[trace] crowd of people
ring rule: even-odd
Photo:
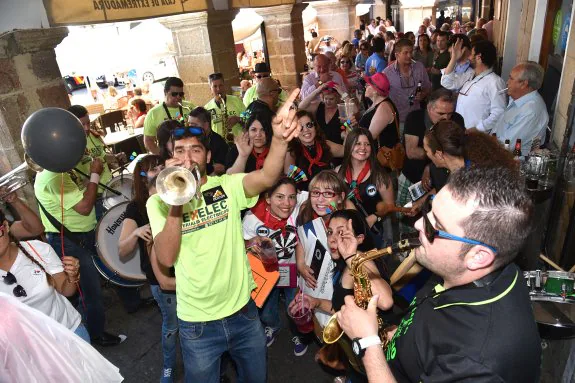
[[[308,45],[313,65],[300,88],[287,93],[273,77],[267,62],[257,62],[253,69],[253,83],[241,98],[229,94],[221,72],[208,75],[212,98],[202,107],[187,101],[183,80],[171,76],[164,84],[164,100],[146,112],[141,98],[132,99],[131,117],[144,127],[144,142],[148,154],[135,160],[133,199],[127,204],[118,245],[119,258],[139,249],[140,263],[162,315],[162,382],[172,382],[180,349],[186,382],[218,382],[228,360],[233,363],[239,382],[265,382],[273,372],[267,367],[266,350],[277,338],[285,311],[291,316],[305,307],[313,312],[318,333],[333,313],[346,335],[337,344],[323,347],[315,358],[339,371],[338,382],[447,381],[538,381],[541,349],[527,289],[514,259],[530,231],[534,209],[519,176],[519,161],[535,146],[544,144],[548,115],[539,93],[544,71],[536,62],[521,62],[514,67],[506,83],[497,73],[497,51],[484,35],[485,20],[463,25],[445,20],[435,29],[427,17],[417,32],[398,32],[389,20],[362,25],[348,42],[325,36]],[[2,198],[20,218],[11,224],[1,215],[0,240],[0,290],[37,309],[93,344],[112,347],[127,339],[105,331],[106,318],[98,270],[91,259],[97,255],[94,230],[103,213],[103,187],[110,179],[110,157],[100,136],[91,129],[87,109],[77,104],[68,109],[82,122],[89,145],[83,169],[60,173],[43,170],[36,177],[34,188],[40,209],[40,218],[11,192]],[[389,280],[397,264],[376,258],[363,264],[372,297],[366,311],[353,299],[357,284],[352,263],[362,252],[384,248],[403,238],[416,238],[422,244],[414,250],[415,259],[424,269],[412,291],[400,290]],[[168,205],[156,189],[157,175],[167,166],[199,169],[198,195],[183,205]],[[282,278],[259,308],[251,297],[255,284],[245,248],[257,256],[271,243]],[[315,337],[290,322],[294,355],[302,357]],[[127,308],[142,304],[136,289],[115,288]],[[521,142],[521,154],[513,154],[503,144]],[[45,233],[49,243],[22,240]],[[386,322],[386,336],[381,340],[379,322]]]

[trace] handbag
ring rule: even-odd
[[[404,165],[405,157],[405,150],[401,140],[393,146],[393,148],[386,147],[384,146],[379,148],[377,155],[377,159],[382,166],[390,169],[393,171],[402,169]],[[397,132],[398,137],[400,137],[399,122],[398,124],[397,114],[394,110],[394,120]]]

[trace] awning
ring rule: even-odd
[[[356,7],[356,16],[360,16],[369,13],[372,4],[357,4]]]
[[[235,43],[245,42],[244,40],[252,36],[258,31],[263,20],[263,18],[257,14],[254,10],[248,9],[241,9],[232,22],[232,25]]]

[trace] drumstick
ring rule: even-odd
[[[544,255],[542,254],[541,253],[539,257],[550,265],[554,268],[559,271],[565,271],[564,269],[559,266],[550,259]],[[575,269],[575,266],[574,267]]]
[[[109,191],[119,196],[123,195],[122,193],[103,184],[99,182],[98,181],[99,186],[100,186]],[[85,177],[89,179],[90,177],[85,173],[76,168],[73,169]]]
[[[412,267],[416,265],[417,262],[415,256],[415,251],[411,251],[408,257],[404,259],[404,260],[399,266],[393,274],[390,279],[390,285],[394,285],[403,278]]]

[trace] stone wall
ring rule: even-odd
[[[337,2],[313,3],[313,7],[317,10],[317,18],[318,22],[319,36],[323,36],[328,35],[336,38],[340,43],[345,40],[351,40],[353,37],[353,31],[359,26],[359,22],[355,14],[355,1],[346,0],[342,0]]]

